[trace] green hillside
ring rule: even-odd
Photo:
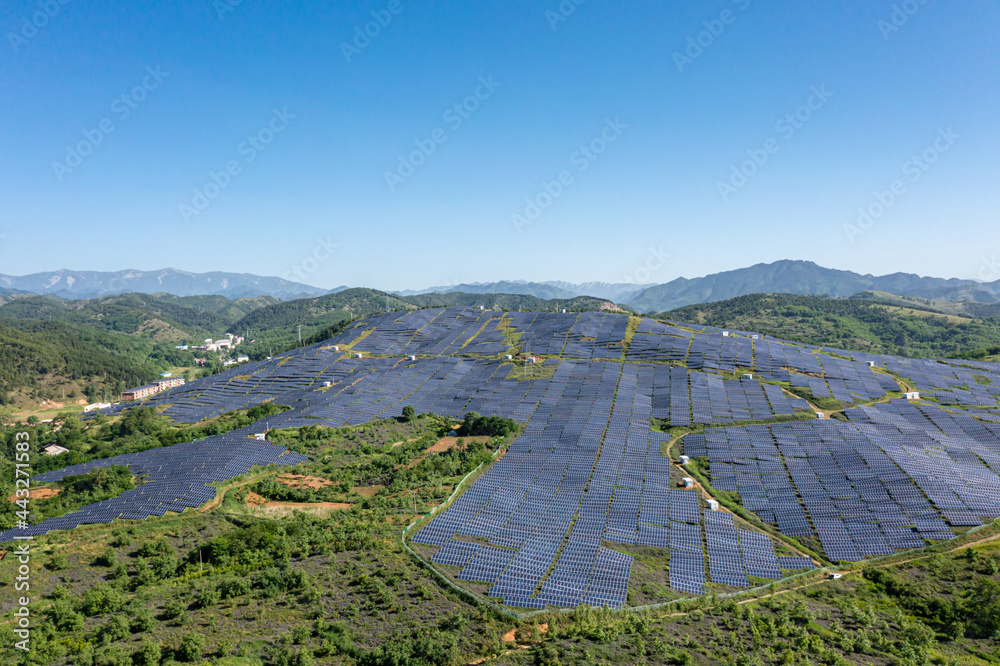
[[[755,331],[763,334],[799,342],[877,353],[887,353],[913,357],[954,356],[1000,345],[1000,320],[995,317],[987,319],[944,314],[875,298],[840,299],[782,294],[753,294],[719,302],[688,306],[657,315],[662,318],[721,327]]]
[[[113,395],[125,388],[150,381],[167,368],[193,364],[193,357],[189,352],[178,350],[170,343],[157,343],[142,337],[68,322],[28,320],[0,321],[0,403],[6,403],[15,391],[21,391],[40,399],[60,385],[72,381],[91,401],[102,396],[105,388]]]
[[[32,296],[18,299],[0,307],[0,320],[27,320],[71,322],[109,331],[116,331],[158,340],[184,342],[197,341],[209,336],[219,337],[237,320],[256,309],[278,303],[277,299],[265,297],[232,301],[220,296],[177,297],[165,294],[154,295],[131,293],[120,295],[74,301],[67,301],[45,296]]]
[[[457,306],[472,307],[482,306],[488,309],[508,311],[524,310],[529,311],[558,311],[564,309],[568,311],[595,310],[611,310],[617,308],[622,311],[635,312],[627,306],[617,306],[607,300],[594,297],[582,296],[566,299],[555,299],[547,300],[535,296],[512,294],[483,294],[456,292],[434,293],[409,296],[403,299],[421,307],[453,307]]]
[[[114,666],[187,664],[226,666],[306,666],[324,664],[371,666],[453,666],[485,662],[512,665],[666,664],[754,666],[789,664],[972,665],[997,663],[1000,628],[1000,554],[997,524],[923,551],[903,553],[877,563],[859,563],[837,581],[821,570],[730,598],[711,596],[681,601],[651,580],[641,593],[673,603],[646,610],[617,612],[586,608],[516,618],[458,592],[408,554],[399,537],[405,526],[448,498],[463,476],[507,443],[498,439],[433,453],[426,451],[450,426],[450,421],[427,415],[408,421],[387,420],[338,429],[308,427],[273,432],[275,439],[315,459],[294,471],[324,480],[320,488],[296,488],[287,484],[287,469],[261,468],[221,486],[218,500],[205,508],[141,521],[87,526],[37,537],[31,544],[31,652],[16,651],[11,614],[17,606],[10,594],[2,602],[0,664]],[[108,496],[137,482],[120,467],[55,483],[66,498],[33,499],[33,511],[60,511],[86,497]],[[648,548],[614,545],[635,555],[635,574],[655,577]],[[8,555],[0,564],[0,578],[14,581],[19,558]],[[13,431],[0,428],[0,439],[12,443]]]

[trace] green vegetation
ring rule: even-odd
[[[778,294],[755,294],[719,302],[687,306],[657,316],[669,319],[743,330],[750,330],[793,341],[878,353],[894,354],[918,358],[932,356],[958,356],[979,349],[986,350],[1000,345],[1000,321],[995,316],[991,319],[962,318],[928,311],[920,311],[873,299],[846,299]]]
[[[111,466],[94,470],[82,475],[68,476],[54,485],[59,494],[46,499],[30,499],[31,518],[33,522],[66,514],[88,504],[117,496],[136,487],[132,471],[126,466]]]
[[[181,365],[193,365],[194,357],[188,352],[175,349],[173,344],[155,342],[123,333],[95,329],[83,325],[54,321],[0,320],[0,405],[9,402],[11,392],[21,388],[40,396],[47,394],[52,397],[50,378],[54,376],[63,381],[84,381],[83,394],[90,400],[97,400],[106,390],[114,395],[128,387],[146,383],[168,368]]]
[[[276,438],[308,451],[318,459],[293,470],[294,474],[336,481],[335,488],[378,482],[389,484],[370,498],[350,491],[351,507],[324,519],[296,512],[279,521],[259,517],[244,503],[253,487],[233,480],[222,503],[210,512],[149,519],[140,523],[88,526],[38,537],[33,545],[32,612],[35,619],[31,653],[14,651],[9,612],[0,628],[0,663],[86,666],[191,663],[274,666],[309,664],[432,664],[453,666],[508,653],[497,663],[514,664],[851,664],[998,664],[1000,620],[1000,553],[994,541],[952,551],[896,558],[832,582],[820,571],[737,598],[707,596],[650,611],[616,612],[582,608],[566,613],[546,613],[518,620],[473,603],[441,582],[401,546],[399,533],[413,518],[413,501],[421,513],[446,498],[451,488],[431,489],[436,482],[453,484],[482,457],[472,444],[430,454],[426,449],[455,422],[424,414],[409,422],[392,419],[341,429],[308,427],[274,432]],[[657,548],[613,546],[635,554],[635,585],[629,600],[660,602],[678,598],[667,587]],[[11,587],[18,558],[0,561],[0,582]],[[257,481],[283,486],[290,470],[269,469]],[[968,543],[997,536],[995,526],[965,539]]]
[[[404,300],[420,307],[483,307],[490,310],[513,311],[523,310],[528,311],[560,311],[564,309],[570,312],[616,309],[622,312],[635,312],[627,306],[618,306],[605,299],[587,296],[580,296],[570,299],[543,299],[535,296],[512,294],[478,294],[458,292],[434,293],[406,297]]]
[[[461,433],[466,436],[476,436],[505,437],[517,433],[519,429],[517,422],[511,419],[494,416],[487,417],[482,416],[476,412],[467,412],[464,417],[461,428]]]

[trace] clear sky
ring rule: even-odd
[[[787,258],[866,273],[910,272],[945,277],[1000,279],[984,267],[1000,254],[1000,6],[994,0],[849,0],[776,6],[761,0],[659,1],[535,0],[321,2],[317,1],[209,0],[86,3],[81,0],[6,0],[0,10],[0,273],[17,275],[66,267],[81,270],[180,268],[286,275],[323,288],[342,285],[400,289],[502,279],[663,282]]]

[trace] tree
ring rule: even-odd
[[[411,405],[405,405],[402,411],[402,418],[403,422],[412,422],[416,417],[416,412],[415,408]]]

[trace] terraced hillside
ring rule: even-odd
[[[183,424],[273,400],[293,408],[233,434],[87,464],[89,468],[122,464],[149,475],[146,483],[120,497],[38,525],[1,534],[0,541],[90,523],[158,515],[204,501],[214,492],[208,484],[243,474],[254,464],[296,463],[304,458],[249,435],[269,429],[343,426],[403,415],[404,407],[459,419],[469,412],[511,418],[523,425],[523,434],[480,469],[474,483],[448,505],[407,531],[412,546],[444,575],[473,592],[517,609],[586,605],[618,607],[761,585],[813,566],[889,554],[949,539],[1000,514],[1000,364],[981,362],[909,359],[794,344],[753,334],[607,313],[511,313],[453,308],[381,314],[356,322],[333,338],[167,391],[147,402]],[[87,470],[68,468],[45,476],[51,481]],[[690,475],[701,488],[677,489],[680,477]],[[682,452],[694,459],[688,470],[676,464]],[[920,391],[920,401],[902,400],[902,391]],[[719,512],[708,510],[708,496],[722,502]]]

